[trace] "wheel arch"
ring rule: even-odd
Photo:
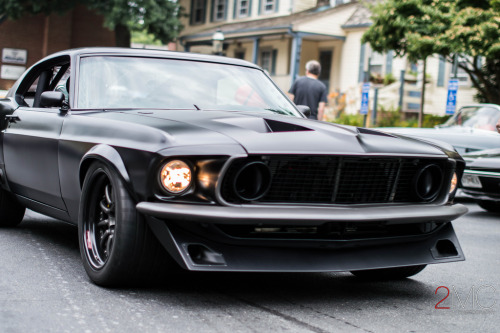
[[[118,175],[122,178],[126,185],[130,189],[131,185],[131,181],[128,173],[124,163],[120,155],[116,149],[108,145],[101,144],[93,147],[83,156],[80,162],[79,169],[79,182],[80,190],[83,186],[83,183],[87,172],[92,163],[96,161],[99,161],[104,163],[116,171]],[[134,192],[130,192],[131,194]]]

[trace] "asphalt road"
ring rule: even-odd
[[[485,212],[475,205],[467,202],[470,213],[453,223],[467,258],[465,262],[429,266],[415,277],[395,282],[362,282],[348,273],[296,274],[231,274],[185,273],[174,276],[160,285],[131,289],[106,289],[95,286],[88,279],[82,266],[79,254],[76,228],[55,220],[30,212],[18,228],[0,229],[0,332],[260,332],[499,332],[500,321],[500,217]]]

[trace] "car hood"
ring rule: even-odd
[[[439,140],[447,143],[453,145],[456,150],[461,154],[475,151],[500,147],[500,134],[494,131],[485,130],[466,127],[460,127],[455,127],[422,128],[401,128],[395,127],[391,128],[387,127],[385,128],[381,127],[376,129],[389,133],[402,134],[420,138],[429,138]]]
[[[411,138],[403,138],[398,136],[361,128],[352,127],[288,116],[283,116],[265,112],[247,112],[176,110],[132,110],[130,111],[110,111],[91,114],[92,116],[124,121],[145,125],[165,132],[171,140],[169,144],[178,146],[238,143],[250,154],[284,154],[288,153],[329,154],[394,154],[411,155],[415,154],[434,155],[442,155],[446,149]]]

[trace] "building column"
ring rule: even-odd
[[[292,83],[297,79],[299,71],[301,54],[302,46],[302,36],[296,33],[292,33],[292,43],[290,59],[290,69],[291,83]]]
[[[258,59],[260,43],[260,39],[259,37],[255,37],[254,39],[252,55],[252,62],[257,65],[258,63]]]

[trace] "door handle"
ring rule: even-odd
[[[17,123],[15,122],[20,121],[22,120],[18,117],[20,116],[14,115],[6,115],[5,117],[8,122],[11,123]]]

